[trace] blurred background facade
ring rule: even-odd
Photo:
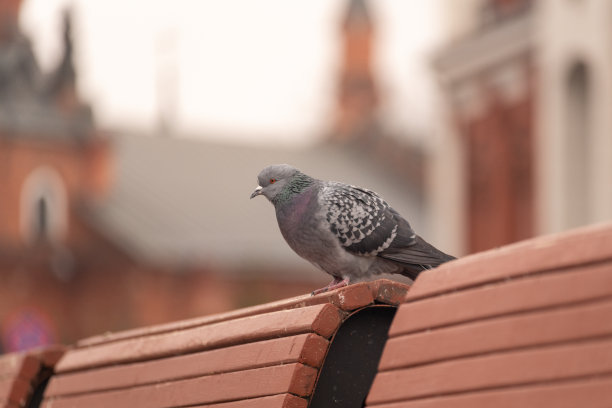
[[[517,1],[483,1],[446,2],[448,43],[433,61],[443,89],[445,102],[440,117],[445,120],[440,132],[442,138],[433,183],[433,202],[439,214],[445,214],[455,234],[455,244],[448,243],[460,252],[473,252],[536,235],[559,231],[612,218],[612,118],[607,111],[612,104],[611,4],[606,1]],[[442,234],[445,222],[440,222],[438,234]]]
[[[207,314],[305,293],[327,282],[327,277],[291,252],[281,238],[271,205],[263,199],[248,201],[258,172],[269,163],[290,163],[314,176],[374,188],[408,219],[419,233],[446,252],[463,255],[538,235],[612,218],[612,123],[606,109],[612,105],[612,5],[605,0],[559,1],[439,0],[436,27],[440,39],[421,58],[438,87],[426,88],[419,99],[431,109],[430,117],[417,105],[400,104],[400,117],[429,122],[427,126],[396,127],[388,106],[399,90],[381,67],[380,49],[390,38],[383,35],[389,16],[378,3],[361,0],[338,1],[327,41],[334,43],[328,93],[320,92],[322,126],[297,144],[263,136],[254,129],[249,142],[225,136],[222,132],[184,130],[179,126],[182,67],[176,67],[178,33],[166,28],[156,51],[159,59],[152,93],[158,93],[156,125],[150,129],[116,122],[111,131],[94,120],[96,105],[89,105],[79,90],[78,50],[91,53],[79,45],[77,12],[63,11],[59,29],[61,49],[51,68],[42,70],[31,39],[20,26],[21,0],[0,1],[0,334],[4,352],[54,342],[71,342],[88,335]],[[415,94],[428,79],[406,72],[404,81]],[[312,87],[307,78],[296,78],[302,88]],[[116,65],[127,67],[131,61],[117,58]],[[205,54],[205,47],[189,51]]]

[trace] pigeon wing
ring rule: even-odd
[[[330,229],[336,236],[343,247],[348,251],[356,255],[369,256],[376,256],[402,264],[417,266],[419,270],[436,266],[454,258],[441,252],[418,236],[407,221],[396,211],[392,208],[376,193],[370,190],[338,183],[330,183],[323,191],[323,199],[326,211],[326,217]]]
[[[323,191],[322,196],[328,224],[330,229],[336,236],[343,247],[348,251],[357,255],[376,256],[389,247],[398,235],[399,224],[395,218],[396,214],[383,199],[374,192],[363,188],[336,183],[330,183]],[[410,235],[415,234],[407,223]]]

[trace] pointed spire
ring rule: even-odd
[[[70,10],[65,10],[63,18],[63,40],[64,54],[58,66],[50,78],[47,87],[47,94],[52,97],[60,93],[67,88],[74,88],[75,84],[76,76],[73,59],[72,23],[71,12]]]

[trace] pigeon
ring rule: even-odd
[[[383,273],[400,274],[408,277],[414,281],[421,272],[438,266],[455,258],[440,251],[417,235],[406,220],[374,191],[338,182],[318,180],[287,164],[279,164],[266,167],[258,174],[258,186],[249,198],[264,195],[274,206],[280,231],[288,244],[297,254],[334,278],[328,285],[314,291],[313,295],[348,285]]]

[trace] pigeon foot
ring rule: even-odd
[[[349,278],[342,279],[335,277],[334,276],[334,280],[324,287],[313,291],[311,294],[312,296],[332,290],[347,286],[348,286],[349,282]]]

